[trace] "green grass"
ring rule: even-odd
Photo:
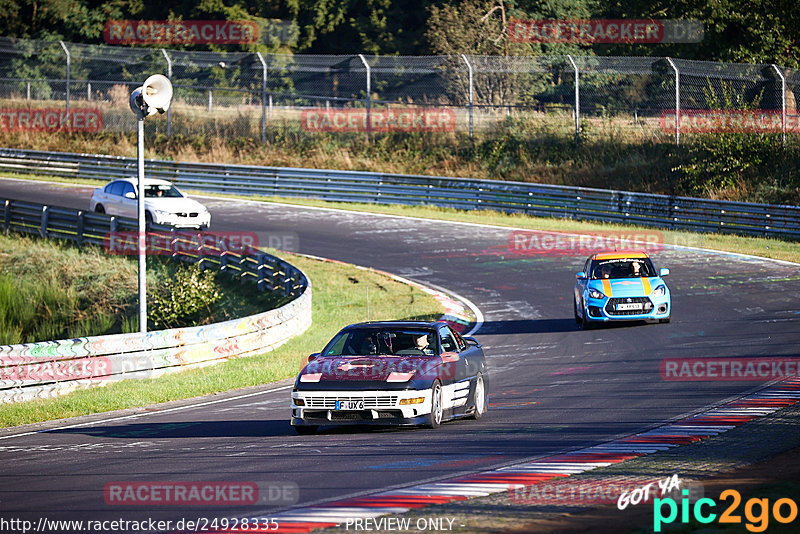
[[[102,248],[89,246],[78,248],[62,242],[12,234],[0,236],[0,345],[138,331],[138,269],[135,258],[107,254]],[[164,257],[149,257],[147,261],[148,297],[148,316],[151,329],[201,325],[246,316],[277,307],[284,301],[282,297],[265,292],[243,291],[238,281],[215,271],[207,271],[203,277],[209,279],[206,285],[185,283],[176,288],[175,280],[200,280],[198,268]],[[167,314],[166,305],[172,305],[172,314]],[[213,299],[208,298],[210,294],[219,296]]]
[[[296,375],[308,354],[319,351],[332,336],[345,325],[367,319],[367,291],[369,295],[370,320],[409,319],[432,320],[441,316],[443,308],[431,295],[380,274],[351,266],[278,253],[309,276],[313,285],[313,327],[270,353],[227,361],[215,366],[189,370],[152,379],[114,382],[105,387],[78,391],[58,398],[0,405],[0,425],[5,427],[152,404],[265,384]]]
[[[137,277],[136,264],[123,257],[106,255],[100,248],[89,247],[80,249],[55,242],[11,234],[0,236],[0,344],[10,344],[96,335],[121,330],[122,323],[133,311]]]

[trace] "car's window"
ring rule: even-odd
[[[425,355],[434,354],[435,350],[434,336],[432,332],[413,329],[387,329],[365,328],[363,329],[355,329],[340,333],[331,340],[322,352],[322,356],[346,356],[412,354]]]
[[[443,352],[458,352],[458,346],[452,334],[449,330],[449,328],[442,328],[440,331],[441,344]]]
[[[110,194],[119,196],[122,195],[122,191],[124,182],[118,181],[114,181],[106,186],[105,192]]]
[[[120,193],[119,194],[123,196],[130,192],[134,193],[135,196],[135,191],[134,187],[131,183],[127,182],[119,182],[122,184],[122,188]]]
[[[169,184],[153,184],[151,185],[145,185],[145,198],[179,198],[183,197],[179,190]]]
[[[613,279],[639,277],[649,277],[656,276],[654,267],[651,261],[647,258],[619,258],[621,259],[601,260],[595,260],[592,265],[591,279]]]
[[[467,348],[467,344],[466,343],[458,332],[453,331],[454,336],[457,344],[458,346],[458,350],[461,351],[465,350]]]

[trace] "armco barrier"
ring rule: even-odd
[[[724,201],[586,188],[515,182],[348,171],[321,170],[147,160],[146,167],[148,175],[169,180],[187,189],[232,194],[315,198],[333,201],[391,204],[422,204],[463,209],[487,209],[580,220],[612,222],[690,231],[730,233],[796,239],[800,238],[800,207]],[[74,178],[109,180],[125,176],[136,176],[135,158],[11,149],[0,149],[0,171]]]
[[[216,363],[225,359],[269,351],[306,330],[311,324],[311,283],[301,271],[279,258],[263,253],[251,255],[223,252],[220,256],[206,255],[201,256],[179,255],[181,260],[202,262],[203,268],[215,267],[244,278],[251,278],[261,289],[281,292],[289,302],[278,308],[247,317],[204,326],[137,333],[90,337],[5,346],[0,346],[0,402],[14,402],[58,395],[80,388],[103,385],[115,380],[134,378],[147,378],[174,371]],[[2,221],[4,230],[74,241],[78,244],[103,244],[103,236],[113,231],[136,231],[136,220],[6,199],[0,199],[3,208]],[[153,230],[170,231],[154,225]]]

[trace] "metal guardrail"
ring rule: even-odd
[[[110,335],[12,345],[0,346],[0,402],[13,402],[58,395],[80,388],[102,385],[114,380],[152,377],[169,372],[213,364],[225,359],[269,351],[307,329],[311,323],[311,283],[300,270],[281,259],[262,252],[237,254],[213,249],[196,253],[174,252],[173,256],[184,261],[199,262],[203,268],[215,268],[256,282],[261,290],[280,291],[289,301],[275,309],[251,316],[209,325],[138,333]],[[72,241],[79,246],[85,244],[106,245],[112,233],[138,232],[137,220],[127,218],[1,198],[3,230],[38,236]],[[187,238],[185,232],[175,232],[169,227],[152,224],[149,230],[171,235],[176,242]],[[181,250],[185,247],[164,242],[169,251]]]
[[[170,226],[148,223],[148,232],[158,233],[166,238],[149,244],[152,253],[166,253],[183,261],[197,263],[203,268],[215,268],[241,278],[255,281],[260,291],[281,291],[286,297],[294,298],[302,294],[308,283],[302,272],[284,260],[262,252],[246,253],[239,254],[228,250],[214,249],[212,245],[204,245],[203,250],[198,252],[196,246],[180,246],[184,243],[190,245],[191,233],[176,230]],[[16,200],[0,197],[2,208],[2,227],[4,232],[12,231],[41,237],[72,241],[79,246],[86,244],[108,247],[111,236],[138,233],[138,224],[135,219]]]
[[[146,160],[147,175],[169,180],[186,189],[229,194],[315,198],[331,201],[418,205],[422,204],[470,210],[483,209],[580,220],[621,223],[670,229],[800,239],[800,207],[724,201],[620,191],[515,182],[348,171],[322,170]],[[71,178],[107,180],[136,175],[136,162],[134,158],[98,155],[62,153],[0,148],[0,171],[24,174],[50,175]]]

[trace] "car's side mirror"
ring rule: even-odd
[[[136,197],[135,193],[130,191],[124,194],[125,198],[131,199],[135,199]]]
[[[460,358],[459,354],[455,352],[443,352],[441,355],[442,360],[446,363],[450,363],[458,361]]]
[[[467,342],[480,348],[482,346],[480,342],[476,339],[473,337],[462,337],[463,340]]]
[[[579,272],[577,273],[576,274],[576,278],[580,280],[588,278],[585,272]]]
[[[307,361],[309,363],[313,361],[319,357],[320,355],[320,353],[313,353],[308,356]]]
[[[659,271],[659,276],[662,277],[668,276],[670,274],[670,270],[667,268],[661,268]]]

